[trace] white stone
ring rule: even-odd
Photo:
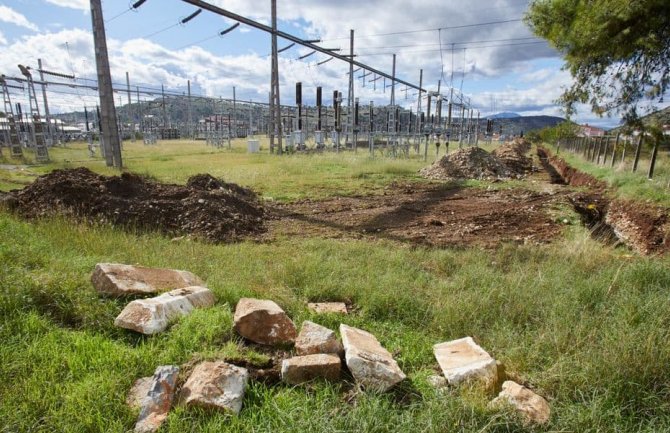
[[[195,308],[209,307],[215,303],[215,297],[209,289],[202,287],[192,286],[171,291],[153,298],[134,300],[128,304],[115,320],[114,325],[148,335],[154,334],[165,330],[171,322],[190,313]]]
[[[427,378],[428,383],[435,388],[439,389],[444,388],[448,385],[448,383],[445,377],[441,375],[432,375]]]
[[[550,418],[550,409],[549,405],[545,399],[524,386],[512,381],[505,381],[502,386],[502,390],[498,396],[489,404],[494,407],[499,406],[506,403],[511,405],[524,416],[527,423],[544,424],[548,422]]]
[[[392,356],[379,342],[375,336],[368,332],[341,324],[340,331],[345,352],[346,363],[355,380],[366,388],[382,392],[389,389],[406,378],[404,374]]]
[[[193,286],[203,286],[202,280],[190,272],[179,270],[152,268],[122,264],[98,263],[91,276],[91,282],[98,292],[107,295],[116,296],[153,294],[184,287]]]
[[[297,355],[305,355],[325,353],[330,353],[339,354],[343,352],[343,348],[335,332],[325,327],[310,321],[304,321],[300,332],[295,342],[295,347]]]
[[[327,354],[313,354],[309,355],[293,357],[282,361],[281,375],[284,382],[291,384],[299,384],[313,380],[318,378],[330,380],[336,380],[340,377],[341,365],[341,361],[339,355]]]
[[[318,314],[334,313],[339,314],[349,314],[345,303],[341,302],[318,302],[316,303],[308,303],[308,308]]]
[[[242,407],[245,390],[249,375],[247,369],[220,361],[205,361],[197,365],[184,385],[180,395],[181,402],[187,406],[196,406],[204,408],[210,408],[227,411],[238,414]]]
[[[434,354],[446,378],[451,385],[456,385],[468,381],[480,381],[487,387],[493,386],[496,382],[497,378],[497,368],[495,359],[474,342],[470,336],[464,338],[434,345]]]
[[[294,324],[285,312],[274,301],[249,298],[241,298],[237,303],[234,315],[234,328],[241,336],[256,343],[267,345],[277,345],[294,343],[297,335],[296,329]]]

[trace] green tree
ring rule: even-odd
[[[597,115],[621,114],[628,124],[637,123],[639,102],[662,103],[670,81],[670,0],[533,0],[524,19],[535,34],[547,40],[565,56],[565,69],[569,70],[574,79],[572,86],[565,90],[560,100],[569,115],[574,114],[576,103],[587,103]]]

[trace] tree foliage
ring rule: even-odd
[[[661,104],[670,83],[670,0],[533,0],[524,20],[537,35],[547,40],[564,55],[566,68],[574,78],[572,86],[565,90],[560,100],[569,115],[574,114],[576,103],[588,103],[597,115],[621,114],[627,123],[637,122],[639,104],[644,101]]]

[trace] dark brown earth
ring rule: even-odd
[[[670,249],[670,209],[650,203],[631,200],[613,199],[613,192],[607,189],[607,184],[588,174],[571,167],[566,161],[557,156],[551,156],[549,151],[540,147],[538,151],[538,156],[544,168],[550,175],[555,182],[567,184],[573,186],[587,186],[589,191],[572,194],[569,199],[573,207],[580,215],[583,224],[591,229],[593,233],[597,238],[608,241],[618,239],[639,253],[646,255],[667,253]]]
[[[255,235],[265,230],[265,210],[252,191],[214,178],[209,175],[197,175],[189,179],[187,185],[162,184],[132,173],[124,173],[120,176],[101,176],[85,168],[57,170],[36,179],[34,183],[20,190],[11,191],[3,200],[6,206],[23,217],[31,219],[58,214],[69,216],[78,220],[107,223],[135,230],[155,231],[174,236],[191,235],[211,242],[233,241],[249,235]]]
[[[280,218],[269,222],[269,230],[264,239],[280,236],[315,236],[331,238],[381,238],[414,244],[433,246],[460,246],[475,245],[488,248],[495,247],[504,242],[523,243],[547,243],[561,232],[561,224],[554,221],[550,215],[551,210],[565,201],[565,193],[552,191],[536,192],[519,189],[488,190],[461,187],[456,184],[437,185],[433,184],[413,184],[409,185],[390,185],[384,195],[334,198],[320,201],[307,200],[276,206],[274,211]]]

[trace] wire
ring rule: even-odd
[[[402,53],[418,53],[435,52],[440,50],[438,49],[429,49],[427,50],[402,50],[398,52],[382,52],[362,53],[358,53],[358,55],[363,56],[373,56],[388,55]],[[544,44],[547,42],[541,41],[536,42],[519,43],[509,44],[487,45],[482,46],[472,47],[468,47],[466,48],[472,50],[475,49],[491,48],[500,47],[527,45]],[[451,51],[451,52],[463,49],[465,48],[445,48],[444,51]]]
[[[523,20],[520,18],[518,19],[513,19],[494,21],[479,23],[470,24],[457,26],[447,26],[436,28],[421,29],[404,31],[384,33],[375,34],[359,35],[356,37],[377,37],[407,34],[426,32],[430,32],[440,30],[449,30],[475,27],[492,25],[509,23],[516,22],[520,22]],[[328,39],[321,42],[350,39],[349,37],[340,37],[336,38]]]
[[[397,48],[418,47],[441,46],[444,44],[459,45],[463,45],[479,43],[485,43],[504,42],[524,40],[533,40],[542,41],[538,38],[534,37],[521,37],[517,38],[494,39],[486,40],[481,40],[458,42],[444,42],[440,39],[439,43],[417,44],[393,45],[380,46],[358,47],[364,49],[378,49]]]

